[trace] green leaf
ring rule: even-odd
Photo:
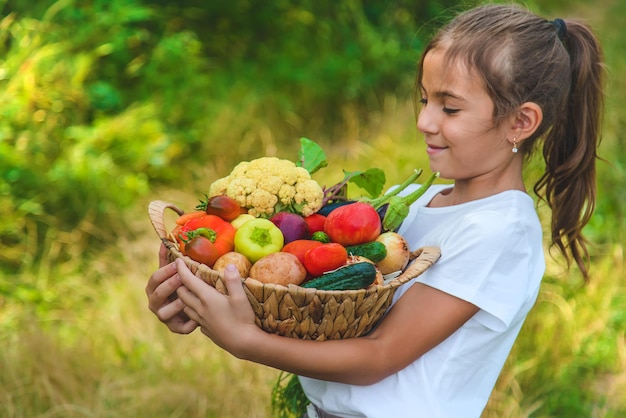
[[[310,402],[306,396],[299,382],[297,375],[281,371],[276,382],[272,388],[271,397],[271,403],[273,416],[279,418],[299,417],[303,416],[306,411],[307,404]]]
[[[300,139],[301,147],[298,153],[298,160],[295,165],[305,168],[311,175],[320,169],[327,166],[328,164],[325,153],[320,146],[308,138],[303,137]]]
[[[370,196],[375,197],[380,196],[386,181],[386,177],[383,170],[376,168],[371,168],[363,172],[346,172],[346,176],[350,177],[349,182],[351,182],[367,192]]]

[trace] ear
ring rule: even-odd
[[[512,119],[511,132],[511,137],[520,142],[528,138],[537,130],[543,119],[543,113],[539,105],[533,102],[524,102],[519,108]]]

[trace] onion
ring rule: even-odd
[[[388,231],[379,235],[379,237],[375,240],[384,244],[387,251],[387,256],[376,265],[384,276],[393,272],[402,271],[407,265],[410,258],[410,252],[408,244],[404,237],[397,233],[392,231]]]

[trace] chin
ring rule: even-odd
[[[432,173],[437,172],[439,172],[439,179],[444,180],[455,180],[456,178],[453,172],[438,168],[436,165],[430,164],[430,169]]]
[[[435,163],[431,160],[429,166],[430,170],[432,173],[439,172],[439,178],[442,179],[451,179],[445,174],[449,174],[450,173],[446,173],[445,168],[443,171],[439,165]]]

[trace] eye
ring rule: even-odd
[[[421,99],[420,97],[419,103],[422,105],[426,105],[428,101],[427,100],[426,98],[422,97]]]
[[[460,110],[461,109],[456,109],[448,108],[444,106],[443,108],[443,112],[449,115],[453,115],[459,112]]]

